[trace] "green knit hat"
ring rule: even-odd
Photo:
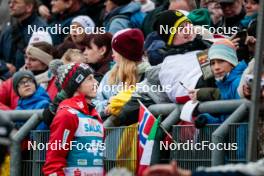
[[[198,25],[202,26],[203,25],[207,25],[206,28],[209,28],[211,24],[211,20],[209,11],[207,10],[209,9],[203,8],[198,8],[200,9],[196,9],[190,12],[187,17],[191,20],[194,25]]]

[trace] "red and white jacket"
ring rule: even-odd
[[[73,141],[81,142],[84,143],[88,141],[93,142],[103,141],[104,136],[104,132],[103,123],[94,106],[87,104],[84,95],[79,95],[65,100],[60,103],[58,110],[54,118],[50,127],[50,133],[49,144],[55,143],[59,141],[64,144],[69,144]],[[84,150],[78,151],[74,148],[60,148],[56,150],[47,149],[46,161],[43,167],[43,171],[45,176],[83,175],[87,174],[96,176],[103,175],[102,151],[100,154],[92,152],[88,150]]]

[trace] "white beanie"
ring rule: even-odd
[[[41,42],[45,42],[51,45],[53,45],[52,39],[50,34],[46,31],[38,30],[40,31],[33,32],[33,33],[29,41],[28,45],[31,45],[35,43]]]
[[[83,16],[78,16],[73,19],[71,23],[73,24],[74,22],[78,23],[84,28],[86,32],[92,32],[94,27],[95,27],[95,24],[93,20],[88,16],[87,16],[81,15]]]

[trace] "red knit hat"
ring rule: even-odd
[[[113,49],[124,57],[130,60],[135,61],[140,61],[142,60],[143,50],[144,40],[144,36],[141,30],[137,29],[125,29],[116,33],[113,37],[112,43],[112,47]]]

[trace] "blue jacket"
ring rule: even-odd
[[[166,45],[164,41],[158,36],[157,32],[151,32],[147,37],[145,41],[144,48],[144,49],[147,53],[148,57],[148,59],[151,65],[157,65],[163,62],[164,58],[164,55],[158,50],[165,47]]]
[[[30,110],[43,109],[48,107],[50,102],[50,100],[49,96],[44,88],[40,86],[39,85],[36,91],[33,95],[29,97],[24,99],[20,98],[18,102],[18,106],[17,106],[16,110]],[[49,128],[43,123],[43,122],[35,129],[40,130],[44,130]]]
[[[32,34],[32,32],[29,27],[35,28],[33,27],[36,26],[36,28],[40,27],[44,27],[47,25],[46,24],[41,18],[36,15],[38,14],[33,13],[30,17],[23,21],[15,27],[11,25],[5,28],[1,34],[0,39],[0,60],[13,64],[17,69],[17,70],[25,64],[24,57],[24,51],[29,41]],[[23,40],[23,42],[19,42],[19,44],[15,53],[13,53],[11,45],[12,45],[12,33],[16,33],[16,36],[21,36]]]
[[[114,16],[121,15],[130,15],[140,11],[141,9],[140,3],[132,2],[127,5],[123,6],[121,6],[108,13],[104,18],[103,26],[106,28],[106,32],[109,32],[113,34],[123,29],[130,28],[132,27],[129,20],[121,17],[119,19],[118,17],[114,18]]]
[[[234,68],[232,70],[226,78],[222,81],[216,81],[216,84],[220,91],[221,97],[220,99],[222,100],[239,99],[240,99],[240,97],[238,93],[238,88],[243,71],[247,68],[247,65],[245,61],[243,60]],[[220,116],[221,117],[215,117],[211,115],[208,113],[201,114],[207,118],[207,123],[209,124],[213,124],[220,123],[224,122],[228,115],[225,114]]]
[[[24,99],[20,98],[18,102],[17,110],[27,110],[42,109],[48,107],[50,100],[49,96],[44,88],[40,86],[39,85],[36,91],[33,95],[29,97]]]
[[[245,61],[244,60],[240,62],[236,67],[232,69],[228,76],[222,81],[216,81],[216,84],[220,91],[221,95],[221,100],[236,99],[240,99],[240,97],[237,90],[238,86],[239,86],[240,80],[244,70],[247,68],[247,65]]]

